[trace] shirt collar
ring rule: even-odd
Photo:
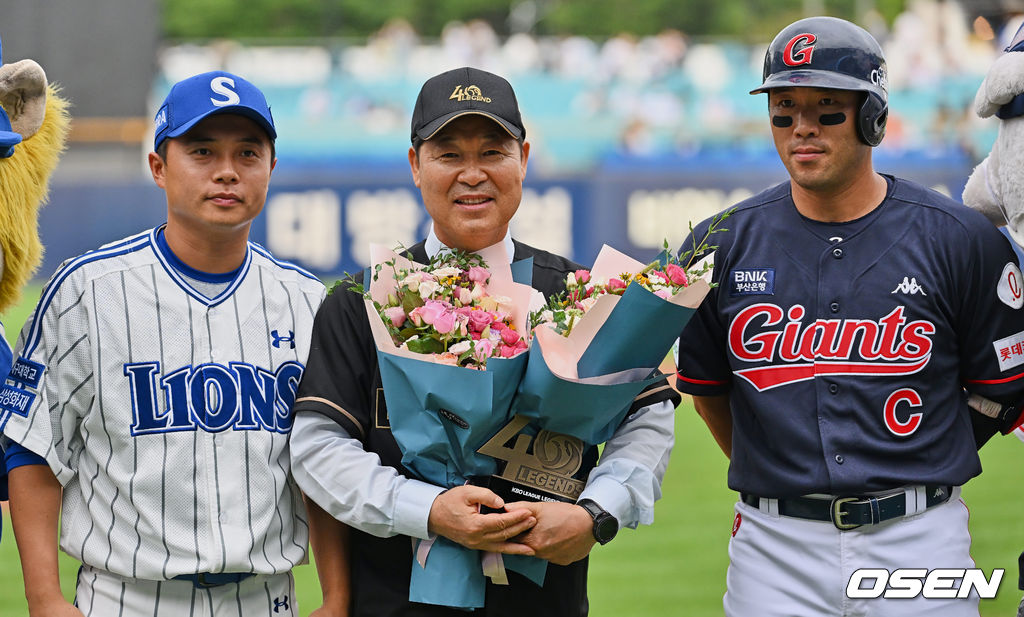
[[[432,258],[438,254],[442,249],[451,248],[444,245],[437,237],[434,230],[433,224],[431,224],[427,237],[424,244],[424,249],[428,258]],[[514,258],[515,247],[511,237],[510,229],[508,229],[502,241],[510,263]]]

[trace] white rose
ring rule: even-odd
[[[514,307],[512,303],[512,299],[506,296],[493,296],[493,300],[495,301],[498,310],[506,314],[511,314],[515,307]]]
[[[448,351],[454,354],[459,355],[471,349],[471,342],[465,340],[453,345],[448,348]]]
[[[405,286],[411,289],[416,289],[420,281],[420,277],[418,273],[413,273],[403,278],[399,283],[399,287]]]
[[[424,299],[430,298],[437,290],[440,286],[439,284],[433,281],[424,281],[419,283],[418,290],[420,297]]]
[[[461,272],[461,270],[455,267],[447,266],[449,267],[443,267],[431,271],[434,277],[441,278],[452,276],[458,276]]]

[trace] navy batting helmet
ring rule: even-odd
[[[847,21],[831,17],[813,17],[797,21],[783,29],[771,43],[765,56],[762,85],[750,93],[756,94],[780,87],[815,87],[865,92],[865,97],[858,114],[856,125],[859,137],[870,146],[877,146],[884,136],[887,114],[887,79],[886,64],[879,44],[867,31]]]

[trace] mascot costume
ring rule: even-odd
[[[37,217],[39,208],[47,196],[49,179],[64,148],[70,122],[67,102],[58,96],[56,87],[48,85],[44,71],[36,62],[27,59],[3,65],[2,46],[0,42],[0,314],[19,301],[21,290],[41,263],[42,247],[38,233]],[[3,327],[0,323],[0,371],[5,378],[11,366],[12,352],[3,335]],[[0,500],[7,500],[7,479],[3,459],[0,455]]]
[[[962,196],[964,204],[982,213],[998,226],[1005,226],[1005,231],[1017,246],[1018,254],[1024,246],[1024,25],[1022,25],[1005,51],[991,66],[975,98],[974,109],[978,116],[985,118],[995,115],[1000,121],[996,140],[989,155],[974,170],[968,180]],[[972,394],[968,402],[974,408],[987,415],[1000,414],[999,406]],[[1024,590],[1024,551],[1019,558],[1019,588]],[[1018,610],[1018,617],[1024,617],[1024,598]],[[1015,434],[1024,441],[1024,432],[1018,427]]]

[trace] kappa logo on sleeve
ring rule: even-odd
[[[774,286],[775,268],[761,268],[759,269],[738,269],[730,271],[729,280],[729,290],[730,296],[751,295],[774,295]]]
[[[1010,262],[1005,265],[1001,275],[997,288],[997,294],[999,299],[1008,306],[1014,309],[1020,309],[1024,304],[1024,277],[1016,264]]]

